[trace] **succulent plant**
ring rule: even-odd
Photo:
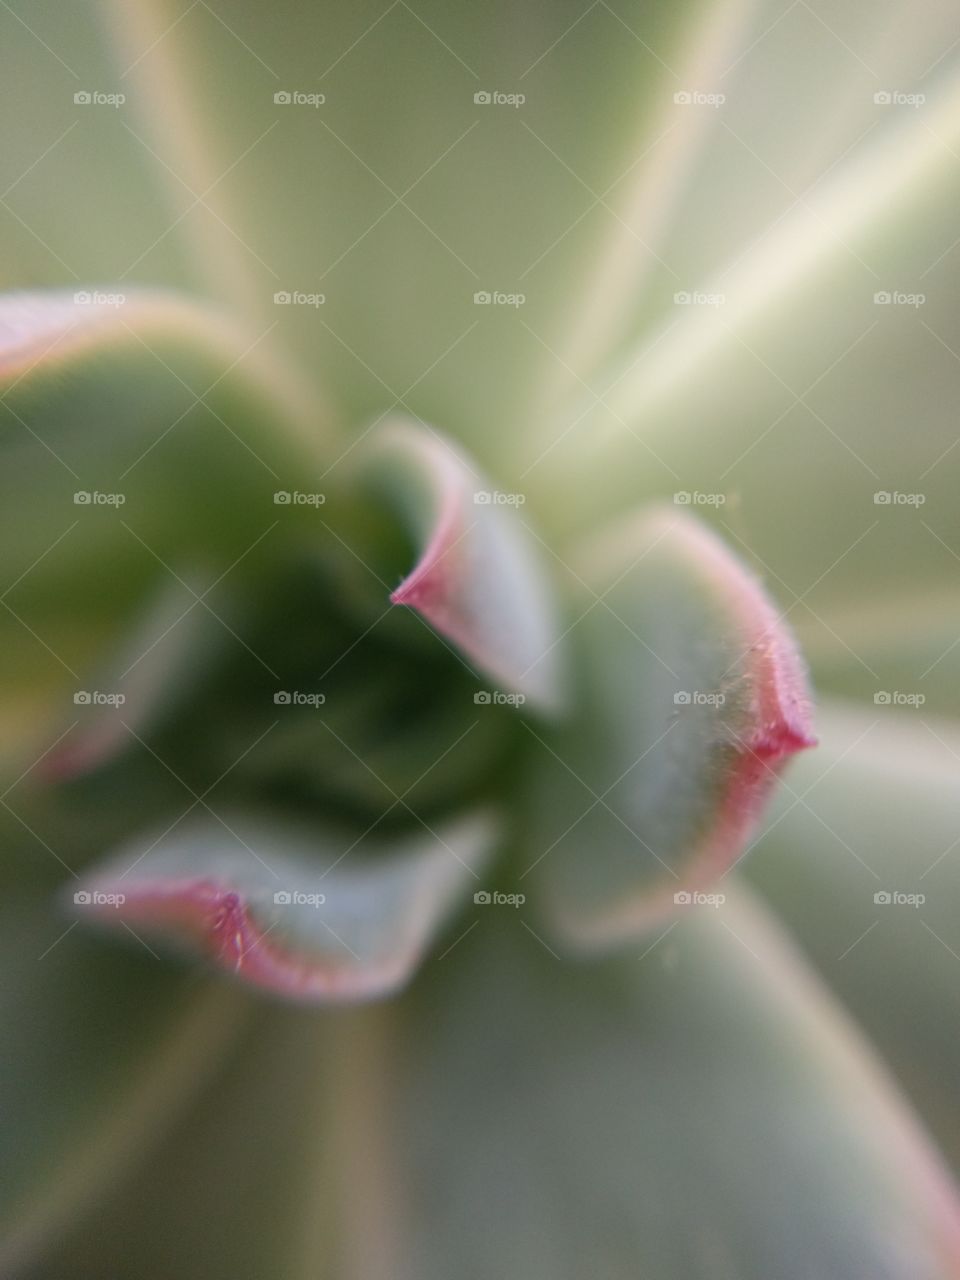
[[[960,101],[946,9],[767,6],[364,6],[83,0],[65,14],[37,0],[7,8],[8,250],[0,304],[4,610],[3,858],[2,1275],[47,1280],[96,1276],[596,1280],[940,1280],[959,1275],[957,1076],[957,608],[942,586],[958,555],[950,229]],[[903,422],[934,361],[946,390]],[[825,695],[816,717],[794,623]]]

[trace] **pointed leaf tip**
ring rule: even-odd
[[[806,669],[787,627],[758,582],[713,533],[682,512],[654,509],[630,520],[596,542],[583,560],[580,573],[603,604],[585,614],[578,629],[582,680],[576,719],[557,733],[539,757],[534,857],[551,913],[562,933],[579,946],[597,947],[625,939],[652,924],[723,874],[740,856],[786,761],[794,752],[814,745]]]
[[[391,595],[392,603],[413,608],[481,670],[544,710],[556,710],[563,704],[563,674],[557,609],[535,539],[518,512],[524,495],[503,495],[492,489],[461,450],[436,433],[415,423],[396,420],[380,430],[368,455],[369,475],[381,477],[383,486],[399,506],[422,547],[416,565]]]
[[[171,944],[256,987],[287,999],[317,1003],[352,1001],[385,995],[406,983],[490,852],[494,837],[491,817],[478,813],[442,828],[396,839],[389,848],[371,849],[369,840],[352,841],[291,823],[231,816],[228,824],[213,816],[153,840],[145,837],[130,844],[72,894],[77,914],[120,933]]]

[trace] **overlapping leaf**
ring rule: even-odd
[[[489,820],[477,816],[389,842],[322,832],[288,822],[213,817],[134,840],[103,867],[95,868],[82,880],[77,915],[119,931],[170,942],[257,987],[285,997],[310,1001],[352,1000],[389,993],[407,981],[434,936],[467,891],[490,852],[493,834]]]
[[[370,474],[381,476],[381,487],[400,508],[419,544],[419,560],[391,596],[394,603],[415,608],[483,671],[543,708],[556,709],[563,697],[559,615],[535,540],[516,511],[520,495],[498,492],[457,447],[434,432],[411,423],[395,422],[380,431],[371,449]]]
[[[526,846],[527,870],[565,934],[587,946],[616,941],[651,923],[672,906],[675,896],[700,892],[737,857],[787,756],[812,743],[806,674],[791,637],[759,584],[706,528],[679,512],[664,510],[636,517],[599,543],[578,565],[581,616],[575,629],[581,680],[577,693],[577,714],[565,728],[532,744],[538,766],[537,797]]]

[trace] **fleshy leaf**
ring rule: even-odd
[[[113,955],[97,941],[67,927],[51,908],[47,893],[25,892],[22,885],[15,891],[6,885],[2,939],[4,987],[0,1002],[5,1048],[0,1065],[0,1097],[4,1119],[0,1132],[0,1267],[5,1275],[21,1274],[22,1261],[66,1226],[70,1218],[124,1174],[204,1084],[236,1036],[247,1010],[242,995],[164,968],[143,949]]]
[[[407,1037],[406,1090],[388,1111],[394,1143],[406,1142],[398,1184],[406,1189],[398,1220],[425,1224],[407,1258],[408,1275],[433,1280],[455,1273],[457,1257],[470,1257],[475,1276],[521,1274],[531,1280],[601,1274],[605,1280],[650,1277],[834,1280],[946,1280],[960,1265],[960,1203],[941,1163],[873,1058],[764,915],[732,895],[721,909],[695,908],[646,957],[558,973],[555,960],[527,934],[525,945],[510,949],[503,937],[479,936],[461,971],[422,991]]]
[[[277,516],[272,494],[319,467],[318,444],[301,391],[266,351],[266,333],[245,333],[213,307],[160,291],[102,292],[8,294],[0,296],[0,450],[4,461],[0,492],[6,516],[19,535],[0,548],[5,587],[16,586],[8,601],[19,613],[18,599],[98,618],[125,606],[148,574],[155,577],[184,551],[206,554],[212,563],[231,564]],[[285,527],[299,516],[292,510]]]
[[[674,902],[706,888],[739,854],[787,757],[812,743],[805,669],[790,636],[760,585],[707,528],[682,513],[658,509],[633,518],[598,542],[579,566],[583,611],[576,629],[581,674],[576,719],[539,742],[534,824],[527,839],[528,873],[533,871],[564,934],[587,947],[620,941],[659,918]]]
[[[958,1273],[957,1196],[937,1156],[868,1050],[762,913],[732,896],[720,910],[693,910],[646,958],[561,967],[522,926],[516,912],[487,911],[472,932],[396,1003],[342,1011],[332,1022],[295,1009],[274,1009],[262,1032],[132,1179],[78,1231],[56,1242],[38,1279],[135,1273],[142,1280],[199,1273],[211,1280],[275,1270],[289,1276],[390,1277],[394,1280],[500,1279],[707,1280],[944,1280]],[[268,1197],[248,1157],[252,1143],[282,1179]]]
[[[428,428],[397,420],[384,427],[373,444],[368,465],[399,506],[420,546],[419,560],[390,598],[394,603],[413,607],[484,672],[542,707],[556,710],[562,697],[558,620],[549,582],[535,542],[518,513],[517,495],[497,492],[457,447]]]
[[[195,1108],[146,1152],[139,1175],[127,1177],[114,1195],[105,1197],[78,1229],[48,1240],[48,1254],[30,1280],[80,1280],[81,1276],[120,1275],[142,1280],[179,1275],[191,1280],[234,1280],[242,1276],[275,1276],[303,1280],[311,1276],[336,1277],[337,1218],[343,1202],[340,1191],[351,1157],[369,1159],[372,1148],[363,1141],[377,1122],[372,1112],[361,1118],[362,1130],[354,1125],[352,1146],[341,1141],[355,1115],[336,1107],[344,1100],[335,1071],[356,1081],[382,1068],[356,1042],[345,1022],[358,1010],[320,1014],[314,1009],[261,1002],[251,1028]],[[390,1014],[379,1006],[366,1006],[364,1015]],[[144,1195],[144,1177],[153,1191]]]
[[[750,877],[790,927],[826,981],[867,1030],[960,1170],[960,1122],[955,1087],[960,1075],[960,1046],[956,1032],[960,1001],[960,737],[954,724],[931,717],[921,709],[882,704],[867,708],[826,706],[821,720],[822,749],[798,761],[746,865]]]
[[[815,675],[820,695],[873,702],[876,696],[897,691],[923,694],[924,715],[960,717],[960,600],[951,571],[934,590],[872,590],[869,599],[848,600],[830,613],[828,626],[812,615],[797,621],[798,634]],[[901,704],[909,711],[912,703]]]
[[[233,816],[221,821],[214,818],[130,843],[105,868],[93,869],[80,888],[79,916],[138,935],[169,941],[255,986],[286,997],[306,1001],[345,1001],[384,995],[404,984],[489,853],[493,837],[490,820],[478,815],[435,832],[430,829],[374,850],[372,840],[320,835],[305,827]]]
[[[112,699],[121,696],[123,701],[92,703],[89,691],[80,691],[85,701],[72,707],[80,724],[41,761],[42,777],[57,782],[83,774],[110,760],[137,735],[150,730],[184,704],[193,692],[197,679],[223,647],[226,631],[197,601],[209,583],[185,580],[183,585],[171,579],[163,583],[109,664],[101,668],[101,678],[91,681],[99,691],[110,690]]]

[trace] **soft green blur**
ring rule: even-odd
[[[80,373],[29,379],[0,398],[4,928],[0,930],[10,1068],[1,1073],[7,1165],[0,1267],[30,1280],[274,1277],[282,1280],[957,1280],[960,1230],[949,1168],[960,1168],[960,44],[949,0],[13,0],[0,6],[0,288],[183,292],[212,306],[166,327],[130,329]],[[615,642],[596,641],[595,736],[487,718],[462,756],[434,760],[459,731],[470,680],[451,651],[395,620],[365,641],[408,554],[404,533],[363,492],[353,470],[379,423],[397,411],[456,439],[520,508],[573,631],[585,538],[654,499],[702,518],[763,582],[811,665],[821,746],[789,768],[763,830],[714,886],[729,902],[678,914],[612,954],[574,965],[535,912],[497,915],[466,900],[405,992],[355,1010],[287,1008],[194,968],[73,929],[58,897],[68,848],[79,866],[149,821],[161,825],[257,734],[274,686],[248,654],[210,660],[202,632],[166,707],[184,715],[72,795],[19,785],[68,722],[77,682],[106,669],[144,598],[175,569],[203,582],[243,567],[211,598],[279,670],[338,669],[351,700],[330,708],[331,735],[319,743],[307,714],[236,771],[223,791],[290,810],[321,807],[359,829],[384,800],[380,775],[434,819],[491,794],[524,823],[506,824],[497,885],[516,889],[520,867],[560,846],[579,897],[609,905],[600,833],[624,822],[601,799],[658,742],[654,686],[634,643],[673,644],[712,687],[730,676],[740,633],[669,560],[644,593],[613,594]],[[649,839],[706,809],[718,780],[672,766],[631,790],[652,812]],[[301,555],[311,512],[281,512],[276,538],[260,547],[274,489],[323,486],[331,531],[315,559]],[[570,760],[591,780],[598,822],[579,827]],[[127,511],[77,510],[79,487],[128,494]],[[541,752],[550,777],[535,797],[523,762]],[[611,633],[601,607],[568,647]],[[75,102],[75,94],[125,95],[121,104]]]

